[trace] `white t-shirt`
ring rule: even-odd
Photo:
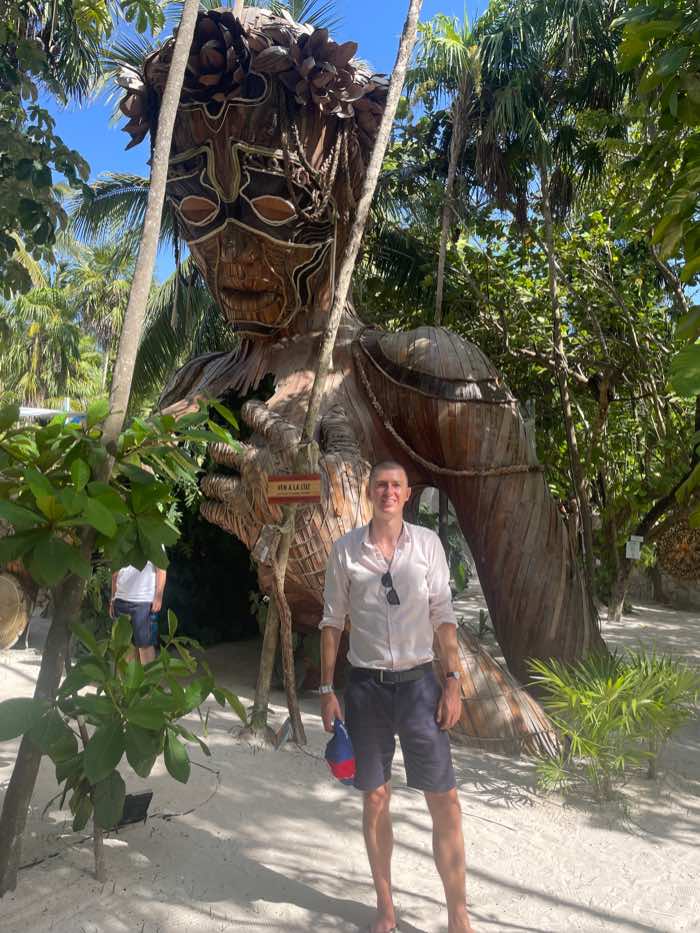
[[[118,573],[115,594],[115,599],[120,599],[132,602],[145,602],[150,603],[154,600],[156,585],[156,570],[154,564],[148,561],[142,571],[130,565],[121,569]]]

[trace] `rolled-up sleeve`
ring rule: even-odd
[[[319,624],[319,629],[329,626],[339,629],[344,629],[346,616],[349,612],[349,591],[350,581],[341,550],[336,542],[332,547],[330,556],[326,570],[324,592],[324,605],[323,616]]]
[[[434,534],[429,555],[429,563],[427,577],[429,597],[429,612],[430,620],[434,630],[438,629],[440,625],[447,623],[457,626],[456,619],[452,604],[452,596],[450,586],[450,574],[443,546],[438,536]]]

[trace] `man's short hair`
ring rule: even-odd
[[[401,470],[406,477],[407,483],[408,485],[408,475],[404,466],[399,462],[392,460],[384,460],[372,466],[369,477],[368,483],[371,485],[376,475],[379,471],[388,469]]]

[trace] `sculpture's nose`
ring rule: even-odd
[[[221,235],[222,259],[226,261],[249,265],[255,260],[256,245],[254,236],[250,233],[229,222],[223,230]]]

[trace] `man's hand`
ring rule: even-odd
[[[153,600],[151,604],[151,612],[156,613],[160,612],[162,605],[162,595],[156,595]]]
[[[110,601],[109,606],[109,617],[115,621],[116,617],[114,606],[114,599],[113,597]]]
[[[438,704],[436,716],[436,720],[439,726],[442,731],[448,730],[454,727],[460,718],[462,710],[460,682],[453,678],[448,678],[444,684],[441,698]]]
[[[321,695],[321,713],[325,731],[330,733],[333,732],[333,724],[336,718],[342,720],[343,716],[339,701],[335,693]]]

